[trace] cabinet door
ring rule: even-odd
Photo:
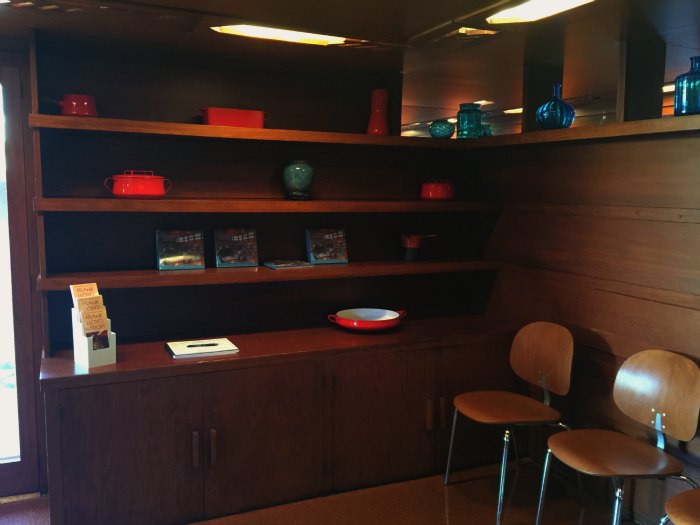
[[[453,398],[463,392],[482,390],[517,390],[517,381],[509,363],[511,339],[457,345],[442,348],[437,354],[438,391],[436,471],[443,472],[446,465],[454,407]],[[452,464],[453,470],[498,462],[502,448],[502,437],[504,429],[499,426],[478,424],[460,416],[457,425]]]
[[[209,518],[318,495],[324,489],[324,420],[326,413],[324,402],[323,362],[318,361],[267,366],[206,374],[205,379],[205,428],[209,448],[205,480],[206,493],[205,512]]]
[[[200,429],[202,394],[200,376],[179,377],[64,390],[59,394],[62,415],[61,432],[61,450],[65,522],[73,524],[92,524],[139,525],[172,524],[201,519],[203,512],[202,498],[203,480],[200,457],[193,434]]]
[[[432,386],[430,350],[401,351],[400,352],[356,354],[336,357],[333,363],[334,380],[333,403],[333,490],[344,490],[418,477],[430,473],[433,465],[433,433],[427,420]]]

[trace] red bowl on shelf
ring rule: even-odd
[[[422,183],[421,188],[421,199],[428,200],[448,200],[454,198],[454,189],[452,183],[448,181],[427,181]]]
[[[338,311],[336,314],[328,315],[328,320],[343,327],[356,330],[381,330],[397,326],[402,318],[406,316],[406,312],[402,310],[397,311],[373,308],[357,308]]]
[[[164,197],[171,187],[171,182],[169,179],[156,175],[151,171],[127,170],[123,174],[107,177],[104,182],[104,186],[116,197],[124,198],[153,199]]]

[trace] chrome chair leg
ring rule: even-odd
[[[541,516],[546,490],[552,455],[551,449],[548,449],[545,456],[545,461],[544,461],[542,477],[540,493],[537,510],[536,521],[536,525],[541,525]]]
[[[663,525],[667,523],[670,519],[668,515],[664,515],[661,519],[659,523],[659,525]]]
[[[452,425],[450,443],[448,453],[447,463],[446,470],[444,478],[444,486],[447,486],[449,483],[449,479],[453,448],[454,442],[455,433],[456,425],[458,417],[458,411],[455,407]]]
[[[501,525],[503,506],[505,485],[506,471],[511,432],[510,430],[506,430],[503,439],[504,443],[503,447],[502,462],[500,474],[499,488],[497,512],[496,521],[496,525]]]
[[[622,505],[624,493],[624,480],[621,478],[614,478],[612,479],[614,491],[614,504],[612,521],[612,525],[619,525],[621,517]]]

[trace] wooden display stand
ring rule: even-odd
[[[111,331],[111,320],[108,318],[108,335],[109,347],[98,349],[93,349],[93,337],[84,335],[81,321],[77,310],[72,307],[72,324],[74,347],[74,360],[76,365],[86,369],[116,363],[116,334]]]

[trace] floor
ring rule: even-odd
[[[441,475],[308,500],[202,522],[198,525],[422,525],[468,525],[495,523],[497,485],[498,481],[493,468],[455,473],[451,485],[444,488]],[[586,509],[581,509],[576,500],[566,495],[556,482],[551,482],[543,518],[543,525],[604,525],[610,522],[609,510],[598,504],[587,501]],[[534,467],[523,466],[517,475],[511,474],[508,488],[512,489],[504,513],[503,525],[530,525],[534,523],[537,497],[538,473]],[[16,501],[0,502],[0,525],[49,525],[47,496],[39,496]]]

